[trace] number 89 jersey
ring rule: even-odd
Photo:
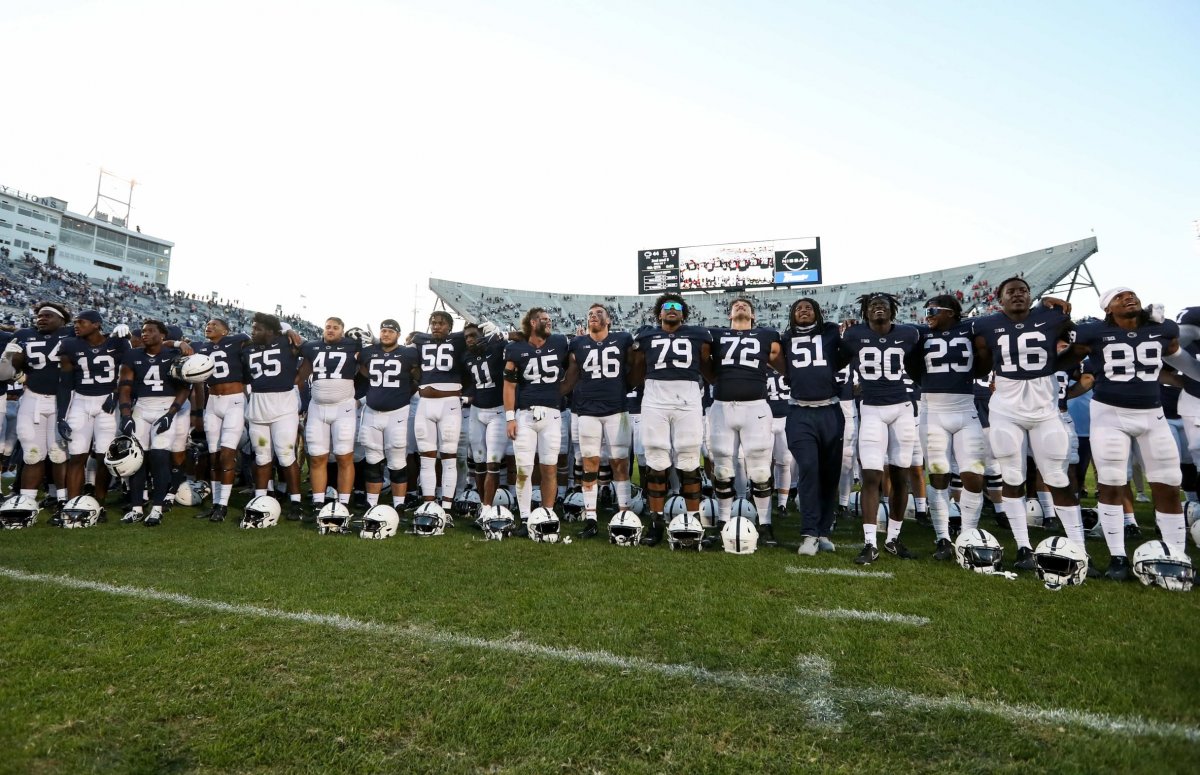
[[[908,374],[907,363],[919,349],[919,333],[913,326],[895,324],[887,334],[881,334],[862,323],[848,329],[843,336],[843,346],[854,356],[852,363],[859,375],[863,401],[865,405],[886,406],[909,402],[911,398],[905,379]]]
[[[527,409],[536,406],[558,409],[562,402],[558,387],[565,375],[568,346],[566,338],[563,334],[551,334],[542,346],[536,347],[528,342],[513,342],[507,345],[504,355],[505,361],[513,363],[519,375],[517,386],[517,409]]]
[[[1090,323],[1079,326],[1075,342],[1088,346],[1096,377],[1093,399],[1101,403],[1124,408],[1156,408],[1161,406],[1161,392],[1158,384],[1166,346],[1179,335],[1178,324],[1168,320],[1161,323],[1150,323],[1131,330],[1103,322]]]
[[[586,333],[571,340],[568,349],[574,357],[579,370],[579,379],[574,388],[572,411],[579,416],[606,417],[625,411],[626,391],[626,373],[627,353],[633,342],[632,335],[627,332],[611,332],[602,341],[596,341]]]

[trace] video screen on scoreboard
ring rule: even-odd
[[[639,293],[766,288],[778,286],[821,284],[820,238],[813,237],[646,250],[639,251]]]

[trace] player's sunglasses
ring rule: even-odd
[[[939,314],[943,312],[952,312],[953,310],[947,307],[934,306],[930,306],[926,308],[927,316],[933,316]]]
[[[663,311],[672,310],[682,312],[683,310],[683,305],[678,302],[664,302],[661,308]]]

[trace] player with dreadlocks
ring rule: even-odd
[[[850,327],[843,335],[843,345],[852,355],[852,364],[858,373],[862,390],[859,432],[859,456],[863,479],[861,502],[865,543],[855,562],[868,565],[878,558],[876,543],[877,513],[885,466],[890,466],[891,491],[890,512],[885,550],[901,559],[916,559],[899,538],[909,490],[909,470],[914,464],[917,441],[914,407],[905,380],[920,371],[920,333],[913,327],[894,323],[899,304],[891,294],[875,292],[863,295],[858,299],[863,322]]]

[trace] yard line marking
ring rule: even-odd
[[[591,664],[627,671],[639,671],[753,692],[788,695],[806,706],[811,720],[826,726],[838,726],[845,706],[924,711],[951,711],[992,716],[1016,724],[1055,727],[1067,724],[1103,733],[1134,737],[1155,737],[1200,743],[1200,727],[1142,718],[978,700],[960,696],[933,697],[885,687],[832,686],[832,664],[818,655],[802,655],[796,660],[797,675],[758,675],[718,671],[687,664],[658,663],[638,657],[625,657],[608,652],[557,648],[515,639],[492,640],[409,625],[391,625],[336,615],[286,611],[205,599],[151,589],[89,581],[66,576],[32,573],[0,567],[0,577],[160,602],[233,615],[312,624],[455,647],[468,647],[566,662]]]
[[[862,621],[872,621],[919,626],[923,626],[930,623],[931,619],[921,616],[874,611],[867,611],[852,609],[816,609],[797,607],[795,610],[797,614],[828,619],[840,619]]]
[[[894,574],[886,571],[865,571],[852,569],[785,566],[785,572],[794,574],[828,575],[861,578],[869,578],[890,579],[894,578]]]

